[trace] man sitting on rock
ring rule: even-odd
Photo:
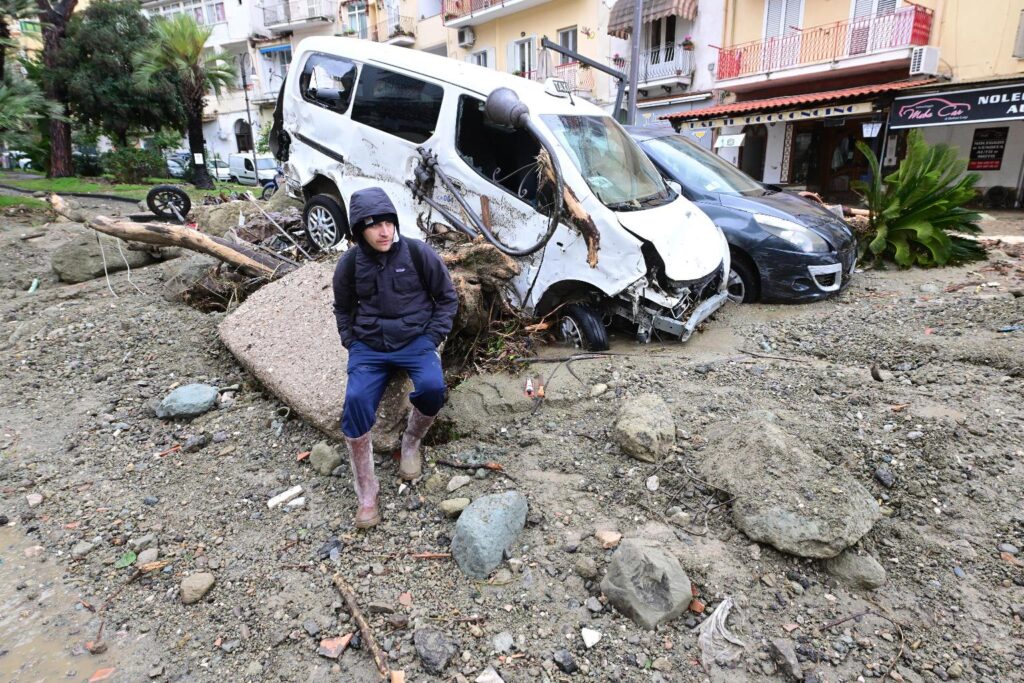
[[[406,370],[415,388],[409,396],[412,408],[402,440],[399,474],[403,480],[413,480],[421,476],[420,444],[447,397],[438,347],[450,332],[459,302],[446,267],[438,255],[421,241],[400,237],[397,211],[384,190],[374,187],[355,192],[351,197],[349,223],[354,246],[339,259],[333,278],[334,310],[341,342],[348,351],[348,378],[341,425],[349,450],[358,507],[354,522],[357,528],[369,528],[380,522],[377,498],[380,485],[375,475],[370,432],[376,418],[376,412],[392,370]]]

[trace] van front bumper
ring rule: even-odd
[[[674,318],[662,315],[656,315],[653,320],[653,328],[669,334],[683,342],[687,341],[699,325],[728,301],[728,291],[722,291],[710,297],[699,304],[685,321],[681,321]]]

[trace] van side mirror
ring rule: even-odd
[[[488,97],[485,103],[484,111],[487,118],[490,122],[498,125],[520,129],[526,127],[529,115],[529,109],[524,103],[520,101],[517,94],[510,88],[502,87],[494,90]]]
[[[319,101],[333,106],[338,104],[342,99],[342,94],[340,90],[331,88],[309,88],[309,94]]]

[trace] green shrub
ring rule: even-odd
[[[166,165],[159,153],[153,150],[130,148],[124,148],[104,154],[102,161],[105,171],[113,176],[114,181],[118,183],[137,184],[142,183],[148,176],[166,176]]]
[[[893,261],[901,267],[954,265],[987,258],[980,243],[960,235],[976,235],[982,231],[975,223],[981,218],[978,214],[962,207],[975,198],[978,174],[965,174],[967,162],[957,158],[956,150],[946,144],[928,145],[919,131],[914,130],[909,133],[907,155],[895,172],[882,178],[877,157],[865,143],[859,141],[856,146],[866,158],[871,168],[871,182],[855,181],[852,186],[864,199],[870,212],[869,227],[860,244],[860,259],[870,258],[876,265],[885,260]]]

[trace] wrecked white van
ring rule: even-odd
[[[431,54],[349,38],[313,37],[299,43],[287,80],[280,92],[270,146],[284,166],[289,193],[304,200],[307,235],[319,248],[331,248],[347,233],[347,201],[357,189],[381,185],[397,205],[403,234],[424,239],[444,227],[483,237],[521,262],[522,271],[506,294],[511,304],[531,315],[543,315],[559,307],[565,338],[587,349],[607,348],[606,325],[617,318],[631,323],[640,341],[658,337],[686,340],[701,322],[726,302],[730,252],[723,234],[700,210],[668,186],[645,155],[608,113],[569,92],[563,83],[551,78],[544,84]]]

